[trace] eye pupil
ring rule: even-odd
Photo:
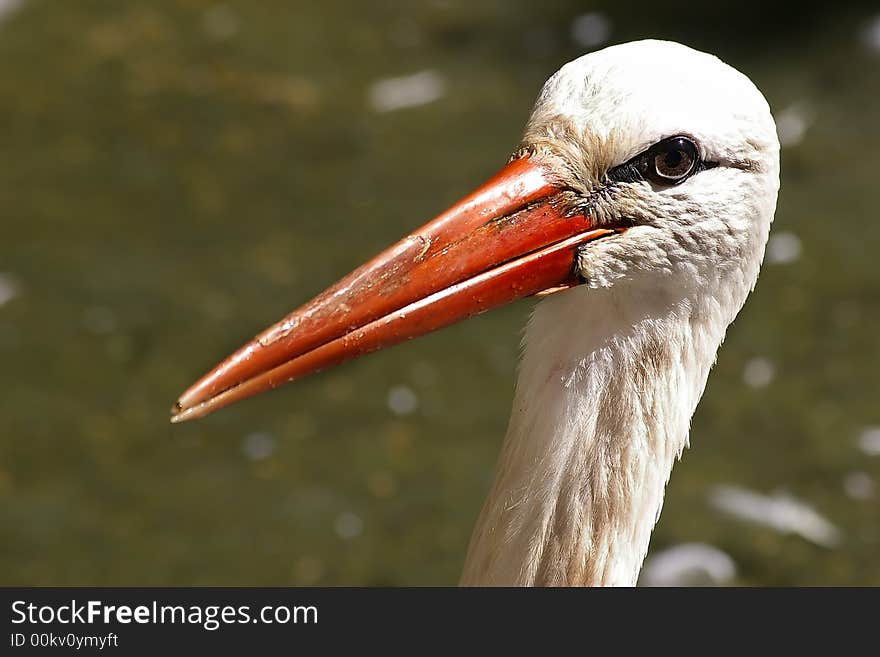
[[[681,151],[675,151],[669,152],[665,155],[665,164],[667,168],[675,169],[680,165],[683,159],[683,155]]]

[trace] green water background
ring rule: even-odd
[[[561,64],[587,50],[570,35],[575,17],[596,10],[612,23],[611,43],[646,37],[673,38],[716,53],[754,78],[776,111],[802,119],[803,140],[783,150],[783,183],[774,231],[794,235],[802,248],[793,262],[765,265],[757,290],[730,331],[692,426],[691,447],[674,471],[651,551],[692,540],[714,545],[732,555],[739,584],[880,584],[880,460],[857,446],[866,429],[880,424],[878,345],[880,286],[877,172],[880,168],[880,54],[864,36],[878,13],[871,3],[786,3],[522,2],[455,0],[440,2],[212,2],[205,0],[28,0],[0,21],[0,268],[10,300],[0,306],[0,583],[54,585],[454,584],[509,416],[520,330],[533,303],[527,300],[186,425],[168,425],[167,410],[179,392],[219,357],[454,200],[499,167],[514,147],[541,82]],[[826,547],[722,514],[708,502],[712,489],[726,483],[765,493],[787,490],[828,518],[842,533],[838,546]],[[444,81],[443,95],[431,104],[382,113],[371,107],[369,89],[378,80],[427,70]],[[743,373],[756,365],[774,374],[764,386],[747,386]],[[845,491],[855,475],[863,494]]]

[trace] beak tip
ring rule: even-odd
[[[185,421],[188,419],[188,415],[185,410],[181,402],[177,401],[170,410],[170,422],[173,424],[177,424]]]

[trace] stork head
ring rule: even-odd
[[[748,78],[714,57],[671,42],[643,41],[611,47],[568,63],[545,84],[527,126],[523,142],[505,167],[477,190],[265,331],[227,358],[186,391],[172,410],[173,422],[198,417],[233,402],[360,355],[417,336],[522,296],[553,293],[575,286],[612,288],[634,286],[659,293],[726,295],[731,321],[756,280],[775,206],[778,183],[778,140],[767,103]]]
[[[558,175],[557,185],[573,191],[569,202],[600,225],[620,230],[613,239],[598,240],[578,250],[577,269],[589,287],[623,285],[645,287],[661,292],[723,294],[730,299],[729,311],[736,314],[756,281],[776,203],[779,180],[779,148],[774,121],[764,97],[747,77],[714,56],[672,42],[645,40],[611,47],[567,63],[545,83],[526,128],[522,149]]]

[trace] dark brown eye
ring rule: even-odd
[[[606,177],[611,181],[618,183],[630,183],[648,181],[656,185],[667,187],[679,184],[700,171],[717,167],[719,162],[702,161],[697,143],[690,137],[679,135],[661,140],[628,161],[609,170]]]
[[[670,138],[657,143],[645,153],[641,168],[644,177],[656,184],[665,185],[674,185],[683,181],[695,171],[699,163],[699,158],[696,144],[688,138],[679,136]]]

